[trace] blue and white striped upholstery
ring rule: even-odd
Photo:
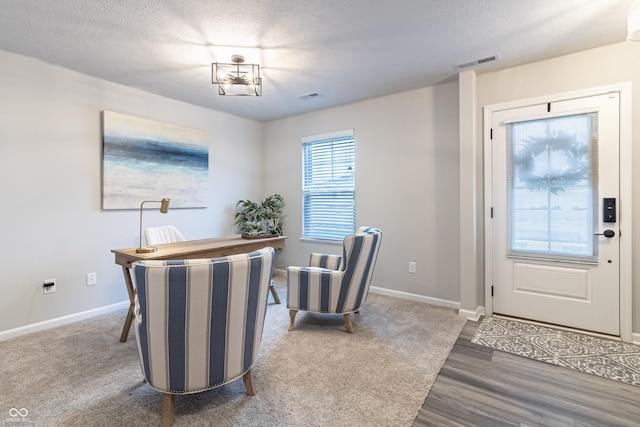
[[[382,237],[381,230],[371,227],[360,227],[356,234],[345,237],[343,244],[343,256],[312,254],[309,267],[287,267],[287,307],[292,311],[309,311],[325,313],[338,313],[343,314],[358,311],[365,302],[367,297]],[[290,330],[293,326],[293,318],[296,313],[291,313],[292,321]]]
[[[164,393],[181,394],[201,392],[234,381],[249,371],[255,362],[260,348],[270,282],[272,277],[274,258],[274,248],[268,247],[251,253],[211,259],[151,261],[138,261],[133,264],[133,279],[137,291],[134,326],[143,375],[151,387]]]
[[[312,267],[316,267],[325,268],[333,270],[340,270],[344,268],[341,264],[342,256],[329,254],[312,253],[310,257],[309,266]]]

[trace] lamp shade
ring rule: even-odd
[[[635,0],[630,7],[628,17],[628,30],[627,41],[633,43],[640,43],[640,0]]]
[[[168,211],[169,207],[170,199],[166,198],[164,198],[161,201],[160,213],[166,214]]]

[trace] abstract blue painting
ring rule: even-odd
[[[103,190],[102,209],[139,209],[141,202],[145,200],[160,200],[165,197],[171,198],[171,208],[207,207],[208,195],[208,144],[205,132],[127,115],[103,110]]]

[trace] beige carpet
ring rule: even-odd
[[[176,398],[175,426],[410,426],[465,322],[452,310],[370,293],[365,309],[353,319],[355,335],[344,332],[342,317],[299,313],[296,320],[296,329],[288,334],[288,312],[284,303],[285,289],[279,286],[283,305],[274,305],[270,296],[261,352],[253,374],[256,397],[247,396],[241,380],[207,392]],[[132,330],[127,343],[118,342],[125,312],[120,311],[85,321],[0,342],[0,424],[50,426],[135,426],[160,425],[161,395],[143,383]]]

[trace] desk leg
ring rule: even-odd
[[[279,297],[277,293],[277,291],[274,286],[273,280],[272,280],[269,286],[271,292],[274,299],[274,301],[276,304],[280,304],[281,303]]]
[[[128,311],[120,338],[120,342],[126,342],[128,337],[133,318],[134,312],[135,290],[134,291],[130,270],[129,268],[123,266],[122,268],[127,289],[130,301],[130,306]]]

